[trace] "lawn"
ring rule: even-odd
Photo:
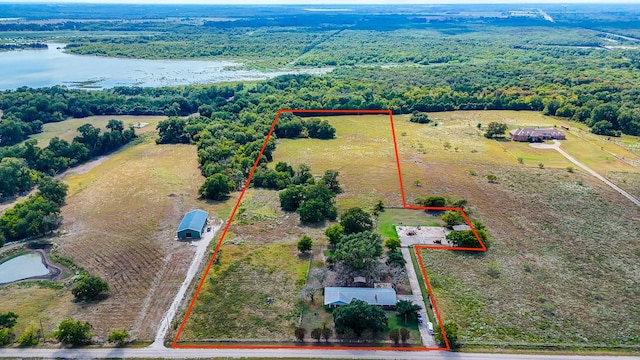
[[[434,226],[441,226],[442,224],[439,219],[422,211],[393,208],[388,208],[379,214],[377,220],[378,230],[385,238],[398,238],[395,226],[397,225]]]
[[[396,328],[400,328],[404,327],[410,330],[409,344],[422,344],[421,337],[418,328],[417,320],[414,318],[408,318],[406,324],[403,319],[398,318],[396,311],[385,311],[388,320],[388,324],[387,329],[389,331]],[[383,340],[389,340],[388,336]]]

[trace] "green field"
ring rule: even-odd
[[[378,231],[384,236],[388,238],[396,238],[398,237],[395,226],[399,225],[430,226],[441,226],[442,224],[440,220],[436,217],[429,215],[423,211],[392,208],[387,208],[378,216],[377,221]]]

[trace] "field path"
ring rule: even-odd
[[[168,331],[170,324],[174,318],[178,309],[191,282],[197,273],[201,264],[209,244],[219,230],[222,226],[222,223],[217,223],[212,226],[212,230],[205,233],[204,238],[192,244],[196,247],[196,252],[189,268],[186,276],[179,290],[169,308],[163,317],[156,334],[154,342],[148,347],[153,348],[164,348],[164,339]]]
[[[630,200],[638,206],[640,206],[640,200],[635,197],[619,187],[609,180],[599,174],[585,165],[578,161],[566,152],[560,148],[561,143],[554,139],[554,144],[549,144],[531,143],[530,146],[535,148],[544,149],[555,149],[566,158],[573,163],[585,171],[603,182]]]

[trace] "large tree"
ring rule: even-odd
[[[228,175],[222,173],[218,173],[211,176],[209,176],[199,190],[199,192],[202,197],[207,199],[218,200],[218,201],[226,199],[229,194],[235,185]]]
[[[471,230],[466,230],[458,231],[454,230],[447,234],[446,238],[449,242],[455,246],[464,247],[480,247],[479,241],[475,235]]]
[[[354,299],[347,305],[341,306],[333,311],[333,317],[337,334],[344,334],[347,329],[351,329],[359,338],[365,330],[369,330],[374,333],[384,331],[387,325],[388,321],[384,311],[380,307],[368,304],[362,300]]]
[[[334,170],[327,170],[322,178],[322,180],[324,183],[333,193],[338,194],[342,192],[342,190],[338,180],[339,172]]]
[[[355,207],[348,210],[344,213],[340,215],[340,223],[344,229],[344,233],[347,235],[361,232],[373,229],[373,221],[370,214],[358,207]]]
[[[405,324],[406,324],[409,318],[416,318],[418,311],[420,311],[421,307],[420,305],[416,304],[409,300],[400,300],[396,303],[396,307],[395,309],[398,317],[402,318]]]
[[[92,325],[87,322],[83,323],[80,321],[75,321],[70,318],[65,320],[64,320],[59,324],[58,329],[54,333],[54,337],[63,344],[75,346],[82,345],[90,342],[92,335],[91,331]]]
[[[75,284],[72,290],[72,294],[74,295],[75,299],[82,301],[90,301],[99,300],[105,298],[109,289],[108,283],[97,276],[84,276],[79,279]]]
[[[484,135],[487,138],[491,139],[497,137],[503,137],[505,132],[508,128],[507,124],[495,122],[490,122],[486,131]]]
[[[382,242],[380,235],[372,231],[366,231],[345,236],[337,245],[334,255],[334,260],[344,264],[354,269],[368,269],[372,267],[383,253]]]
[[[64,203],[67,192],[68,186],[61,181],[54,178],[47,176],[45,176],[39,180],[38,185],[38,189],[41,195],[46,199],[54,202],[59,205],[61,205]]]

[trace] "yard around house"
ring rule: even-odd
[[[554,151],[539,153],[525,144],[486,140],[476,126],[477,122],[503,121],[513,126],[554,124],[556,120],[531,112],[484,111],[429,114],[438,126],[409,123],[408,116],[394,116],[407,205],[415,204],[415,198],[431,195],[449,195],[468,200],[465,210],[470,217],[484,221],[492,239],[489,252],[482,254],[424,250],[422,254],[443,320],[459,322],[462,343],[507,342],[602,344],[636,344],[640,315],[632,304],[638,297],[640,244],[636,239],[640,211],[630,204],[619,206],[627,201],[607,186],[580,171],[567,172],[565,161]],[[370,209],[380,199],[389,207],[401,205],[392,141],[387,120],[379,116],[338,116],[325,118],[337,128],[337,140],[279,139],[273,162],[285,161],[295,166],[304,162],[319,176],[327,169],[338,169],[344,192],[337,197],[339,213],[355,205]],[[256,271],[259,279],[272,282],[277,266],[283,266],[287,292],[291,310],[301,284],[292,287],[299,275],[298,271],[286,269],[296,257],[294,247],[301,234],[308,233],[316,244],[324,244],[323,227],[299,226],[297,215],[280,213],[275,191],[251,189],[247,193],[223,246],[219,267],[243,266]],[[562,143],[566,151],[599,170],[623,169],[631,173],[640,173],[630,160],[639,156],[632,147],[583,133],[585,154],[572,154],[570,141],[581,141],[577,136]],[[204,319],[210,312],[200,303],[204,297],[212,304],[223,299],[225,283],[241,282],[244,275],[231,271],[222,276],[220,271],[212,270],[215,279],[207,281],[208,290],[202,292],[192,315]],[[288,309],[275,319],[274,331],[260,339],[293,339],[292,331],[281,338],[283,332],[297,325]],[[277,245],[291,250],[288,254],[280,253],[284,263],[261,268],[254,266],[255,256]],[[181,341],[196,341],[225,335],[197,324],[190,318]],[[410,222],[401,210],[389,209],[382,216],[378,226],[384,236],[393,236],[389,223]],[[250,339],[260,335],[252,328],[238,329],[233,338]],[[601,151],[619,151],[630,162],[602,158]],[[518,151],[531,157],[521,165],[512,151]],[[250,299],[251,288],[246,287],[235,297]],[[497,264],[498,274],[489,275],[490,263]],[[489,183],[486,178],[489,173],[497,176],[496,183]],[[304,323],[315,324],[305,314]],[[542,169],[537,166],[537,160],[546,164]],[[246,320],[244,311],[237,322]],[[222,288],[212,290],[212,283]]]

